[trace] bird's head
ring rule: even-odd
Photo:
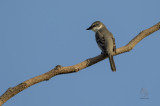
[[[88,28],[85,30],[91,30],[95,32],[96,32],[102,28],[103,28],[104,24],[102,22],[98,21],[95,22]]]

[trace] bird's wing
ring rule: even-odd
[[[99,47],[102,51],[104,54],[106,49],[105,44],[105,40],[103,35],[99,32],[97,32],[95,36],[96,37],[96,41]]]
[[[116,38],[112,37],[113,43],[113,52],[117,53],[116,52],[116,48],[115,39]]]

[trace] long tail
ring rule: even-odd
[[[114,60],[112,55],[109,55],[109,60],[111,68],[113,72],[116,72],[116,68]]]

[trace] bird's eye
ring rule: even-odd
[[[94,28],[96,25],[93,25]]]

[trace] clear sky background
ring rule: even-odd
[[[10,87],[12,87],[26,80],[49,71],[57,65],[68,66],[76,64],[85,60],[86,59],[99,55],[101,52],[96,43],[94,33],[86,30],[93,22],[98,20],[102,21],[113,34],[115,38],[117,47],[118,48],[125,45],[141,31],[150,27],[160,21],[160,0],[0,0],[0,96]],[[3,105],[6,106],[159,106],[160,104],[160,58],[159,53],[160,55],[160,31],[158,31],[141,41],[132,51],[114,57],[117,69],[117,72],[112,72],[109,64],[108,59],[102,61],[94,65],[75,73],[57,76],[48,81],[39,83],[25,90],[12,98]],[[140,89],[145,89],[148,94],[147,99],[139,99],[144,96]]]

